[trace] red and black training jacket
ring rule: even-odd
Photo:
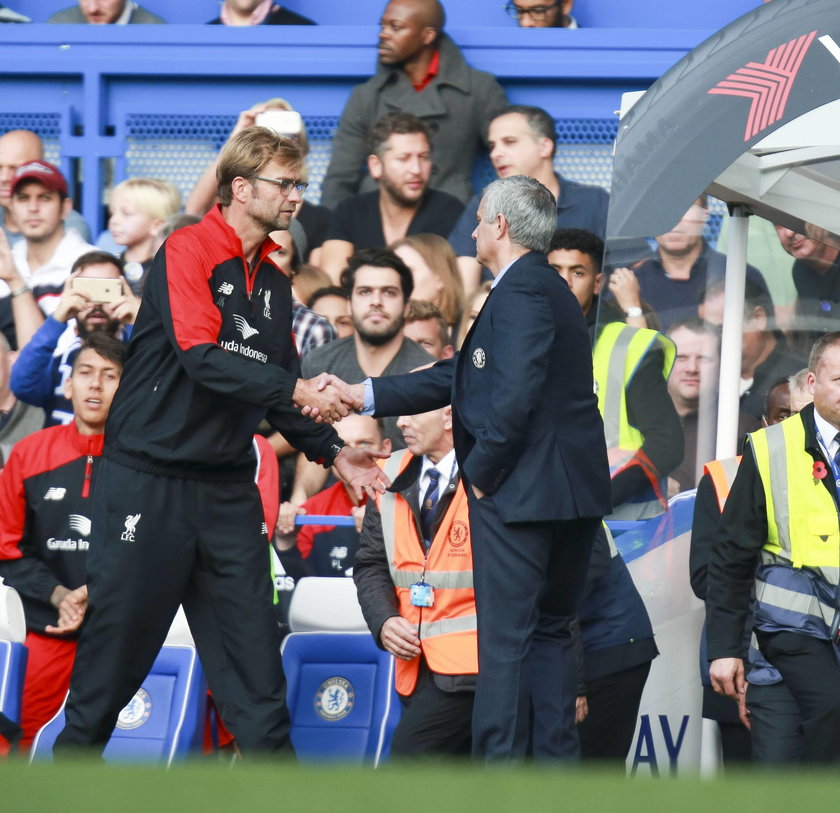
[[[292,333],[291,281],[266,257],[277,246],[267,238],[249,270],[238,237],[216,206],[197,224],[173,232],[157,255],[145,284],[143,300],[128,349],[128,358],[106,427],[105,457],[148,473],[191,479],[238,481],[252,481],[255,463],[252,447],[253,432],[264,417],[311,460],[331,462],[336,452],[330,447],[343,445],[333,429],[303,416],[290,400],[301,368]]]
[[[57,624],[58,612],[50,603],[50,596],[59,584],[72,590],[86,583],[86,564],[91,525],[90,485],[103,450],[103,434],[81,435],[72,423],[39,430],[15,444],[0,477],[0,576],[21,595],[28,629],[43,633],[45,626]]]

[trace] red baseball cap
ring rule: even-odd
[[[23,183],[27,181],[37,181],[52,191],[57,192],[63,197],[67,197],[69,193],[66,180],[60,170],[50,163],[43,161],[32,161],[19,166],[15,172],[12,183],[12,194]]]

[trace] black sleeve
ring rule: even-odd
[[[650,350],[644,357],[627,388],[626,395],[627,414],[629,423],[640,431],[645,438],[641,450],[655,468],[660,477],[664,477],[679,465],[684,456],[684,442],[682,426],[667,389],[666,381],[662,373],[664,361],[662,350]],[[620,505],[649,486],[648,478],[640,466],[630,466],[612,479],[613,505]]]
[[[696,494],[691,535],[689,561],[690,581],[694,594],[703,601],[706,597],[710,553],[716,536],[721,515],[717,496],[711,476],[706,472],[699,481]]]
[[[50,607],[50,599],[55,588],[61,584],[44,562],[34,556],[25,555],[18,559],[0,560],[0,575],[6,585],[13,588],[24,598],[37,601]]]
[[[748,445],[737,473],[710,550],[706,598],[708,658],[741,657],[743,632],[749,609],[757,555],[767,539],[767,523],[765,495],[751,449]]]
[[[341,240],[356,244],[356,237],[353,226],[353,205],[356,198],[348,198],[338,204],[334,211],[330,215],[324,240]]]
[[[576,615],[570,620],[569,629],[574,646],[578,678],[578,681],[576,693],[578,697],[587,695],[587,689],[584,677],[584,670],[585,666],[584,657],[584,650],[579,619]]]
[[[604,576],[609,570],[611,565],[612,555],[609,545],[607,541],[606,532],[602,524],[596,534],[591,553],[590,562],[584,589],[584,595],[588,594],[596,581]]]
[[[353,572],[353,579],[357,589],[358,600],[369,628],[377,644],[381,649],[380,633],[382,626],[387,619],[399,615],[395,590],[391,576],[385,548],[379,509],[374,501],[367,501],[359,545],[354,563]]]

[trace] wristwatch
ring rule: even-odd
[[[335,460],[340,452],[346,444],[333,443],[329,448],[329,452],[331,456],[329,466],[332,466],[335,462]]]
[[[637,306],[634,306],[627,309],[625,313],[627,317],[633,318],[637,318],[643,316],[643,311],[641,307]]]

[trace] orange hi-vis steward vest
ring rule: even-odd
[[[383,536],[391,574],[398,600],[400,615],[418,628],[421,650],[432,672],[448,675],[478,674],[476,612],[473,583],[471,542],[467,498],[463,485],[460,481],[426,553],[415,517],[407,501],[399,493],[387,492],[379,497]],[[420,661],[419,656],[411,661],[396,659],[396,690],[403,696],[411,695],[416,685]],[[415,607],[410,602],[410,586],[423,580],[434,588],[433,607]],[[392,456],[385,465],[385,472],[393,482],[413,457],[407,450],[402,456]]]
[[[720,511],[722,514],[740,463],[742,455],[710,461],[704,465],[704,472],[710,475],[718,501]]]

